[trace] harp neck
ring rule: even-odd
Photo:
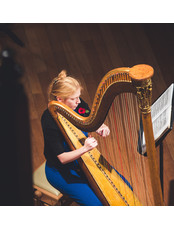
[[[91,132],[97,130],[101,126],[104,121],[106,117],[110,107],[115,97],[119,94],[127,92],[134,93],[136,94],[138,90],[139,90],[147,84],[145,83],[151,79],[149,79],[153,74],[153,68],[147,65],[138,65],[131,68],[123,67],[125,68],[117,68],[108,72],[103,78],[100,83],[97,89],[94,99],[89,117],[83,117],[79,115],[63,103],[56,101],[51,101],[48,106],[51,113],[56,118],[57,112],[61,114],[78,128],[84,131]],[[145,102],[147,104],[147,98]],[[145,71],[146,69],[146,73],[144,73]],[[149,110],[149,105],[148,108]]]

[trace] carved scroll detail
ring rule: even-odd
[[[152,98],[152,83],[151,79],[147,79],[149,80],[142,81],[141,84],[142,85],[137,86],[135,85],[137,89],[137,95],[139,107],[142,113],[147,114],[145,113],[150,113],[151,109],[150,106],[151,108]]]

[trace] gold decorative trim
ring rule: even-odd
[[[139,82],[138,83],[139,85],[136,85],[137,83],[137,82],[134,82],[134,83],[136,87],[137,89],[137,94],[138,104],[140,109],[143,114],[146,114],[151,112],[152,95],[152,83],[151,79],[147,79],[147,80]]]

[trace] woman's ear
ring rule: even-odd
[[[64,100],[62,98],[57,96],[57,98],[56,96],[57,101],[62,102]]]

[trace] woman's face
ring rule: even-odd
[[[57,98],[58,101],[60,101],[65,104],[72,109],[75,110],[79,103],[81,102],[79,98],[80,98],[81,93],[81,89],[79,89],[81,88],[77,89],[77,91],[67,98],[65,99]]]

